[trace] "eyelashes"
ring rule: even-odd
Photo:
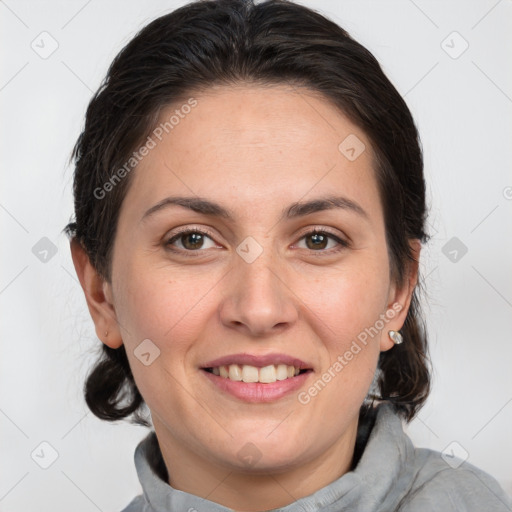
[[[193,249],[186,249],[184,246],[183,249],[176,250],[172,245],[177,241],[181,241],[187,237],[188,237],[187,243],[191,242],[192,245],[197,244],[202,242],[205,237],[210,239],[213,243],[213,236],[209,232],[198,229],[192,229],[188,228],[181,231],[174,235],[165,243],[166,247],[174,251],[178,252],[182,251],[189,252],[196,252],[204,249],[204,247],[197,248]],[[190,235],[197,235],[191,239]]]
[[[164,242],[166,250],[188,257],[195,257],[203,255],[205,251],[211,248],[219,247],[214,240],[214,235],[206,230],[195,228],[186,228],[174,234]],[[305,243],[306,247],[301,248],[316,256],[327,255],[331,255],[349,247],[349,242],[323,228],[321,229],[316,228],[302,234],[298,241],[307,240],[312,240],[311,244]],[[325,248],[323,244],[333,242],[337,243],[335,247]],[[210,247],[204,247],[206,239],[210,239]],[[174,246],[177,241],[182,247]]]
[[[323,250],[319,251],[315,249],[311,249],[309,246],[305,248],[314,252],[330,252],[328,253],[336,252],[349,247],[349,243],[345,240],[334,234],[324,230],[316,228],[302,235],[300,241],[309,237],[314,237],[315,242],[314,242],[313,246],[319,242],[322,243],[326,240],[333,240],[339,245],[333,250],[332,248],[327,250]]]

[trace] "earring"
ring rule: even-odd
[[[395,344],[400,344],[403,342],[403,338],[399,331],[390,330],[388,334],[389,334],[389,336]]]
[[[105,337],[108,337],[109,332],[107,329],[105,332]]]

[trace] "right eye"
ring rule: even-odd
[[[175,252],[197,252],[202,249],[206,249],[216,247],[216,245],[212,238],[212,235],[205,231],[187,228],[175,234],[164,243],[166,247]],[[204,247],[205,242],[208,238],[211,242],[211,247]],[[177,250],[174,245],[177,241],[178,243]]]

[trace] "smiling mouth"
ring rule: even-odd
[[[247,365],[230,364],[232,365],[224,365],[216,367],[202,368],[203,370],[225,379],[247,383],[266,383],[268,384],[293,378],[304,373],[311,372],[311,369],[302,369],[292,366],[283,364],[275,365],[268,365],[264,367],[259,367]]]

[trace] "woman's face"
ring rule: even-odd
[[[111,283],[103,287],[117,322],[110,320],[107,343],[114,348],[124,343],[136,383],[150,409],[160,442],[169,450],[185,448],[202,460],[228,468],[283,471],[304,462],[328,458],[344,445],[353,443],[359,409],[371,385],[380,351],[392,348],[388,329],[401,329],[410,299],[410,289],[398,290],[390,280],[383,213],[372,163],[371,144],[363,132],[325,100],[304,89],[300,92],[284,86],[268,88],[249,86],[215,88],[194,97],[198,103],[190,109],[175,105],[163,112],[162,123],[180,110],[179,121],[151,135],[155,144],[137,166],[121,209],[113,252]],[[233,361],[253,363],[241,369],[243,380],[281,378],[288,375],[288,368],[259,368],[301,360],[307,372],[272,383],[239,382],[205,370],[212,361],[234,355]],[[171,198],[188,197],[191,205],[201,199],[204,212],[171,202]],[[240,354],[253,355],[256,359],[240,360]],[[235,366],[229,375],[238,379]],[[178,237],[182,230],[193,232]]]

